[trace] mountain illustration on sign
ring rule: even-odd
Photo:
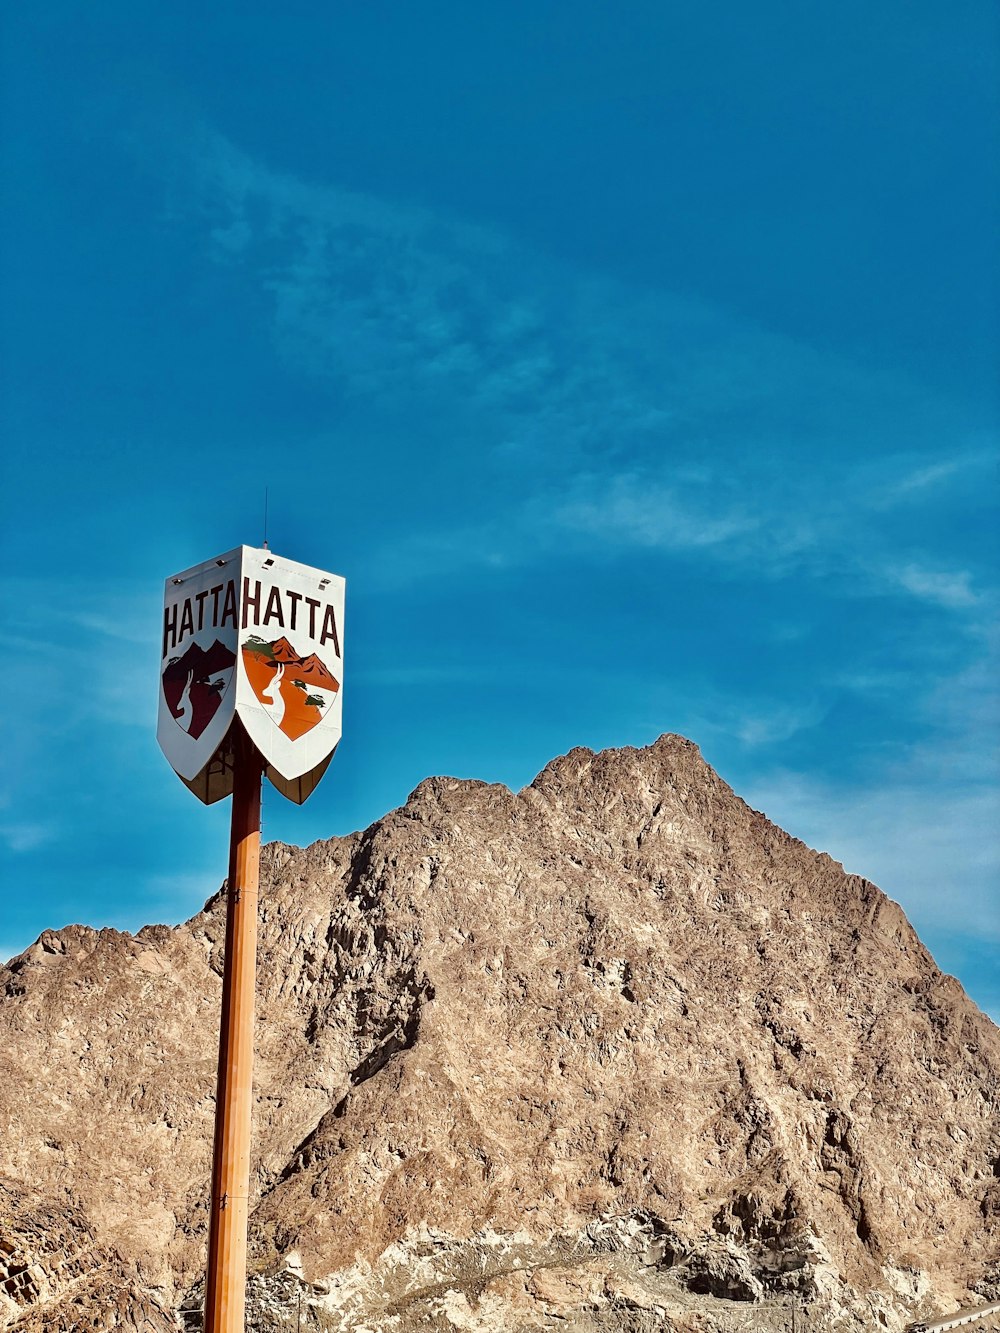
[[[243,663],[249,681],[259,701],[282,732],[292,740],[298,739],[321,721],[324,709],[340,689],[340,684],[316,653],[301,657],[288,639],[283,636],[272,643],[252,634],[242,644]]]
[[[216,714],[231,679],[231,673],[236,661],[235,654],[217,639],[207,650],[193,642],[181,656],[170,659],[162,674],[163,694],[171,714],[180,727],[194,739],[199,738]]]

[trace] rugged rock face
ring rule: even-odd
[[[644,751],[575,752],[554,761],[520,794],[481,783],[432,779],[370,830],[303,849],[270,845],[262,869],[251,1302],[256,1327],[361,1330],[722,1330],[791,1328],[899,1328],[915,1314],[1000,1295],[1000,1033],[932,962],[895,903],[749,810],[684,739],[668,735]],[[194,1328],[204,1259],[224,905],[220,894],[190,923],[126,934],[75,927],[48,933],[0,973],[0,1115],[5,1153],[0,1188],[0,1327],[15,1329]]]

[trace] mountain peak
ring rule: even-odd
[[[585,747],[576,747],[550,761],[530,785],[540,790],[560,785],[575,786],[607,783],[616,780],[628,781],[632,778],[667,778],[672,774],[683,774],[691,778],[703,777],[709,781],[720,782],[718,776],[702,757],[699,746],[679,734],[665,733],[647,747],[626,746],[595,751]]]

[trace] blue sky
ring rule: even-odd
[[[432,772],[522,784],[566,748],[648,743],[664,730],[687,734],[743,797],[899,900],[942,965],[995,1017],[1000,1015],[1000,815],[997,700],[998,22],[985,3],[572,5],[67,5],[43,2],[3,14],[0,143],[8,199],[0,231],[8,689],[2,693],[6,757],[0,823],[9,892],[0,937],[4,957],[71,919],[130,928],[195,912],[225,874],[227,810],[199,806],[155,748],[158,625],[164,576],[242,542],[259,543],[266,485],[274,549],[348,578],[345,738],[324,784],[301,810],[267,795],[264,836],[302,843],[369,824]]]

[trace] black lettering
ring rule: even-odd
[[[178,638],[182,640],[188,634],[193,634],[194,630],[193,613],[190,599],[185,599],[182,612]]]
[[[177,621],[178,605],[176,601],[172,606],[164,609],[164,627],[162,656],[166,657],[168,649],[168,634],[170,638],[169,648],[176,646],[177,638]]]
[[[302,595],[296,592],[291,591],[287,591],[287,595],[291,603],[290,622],[290,627],[293,632],[296,628],[297,605],[302,599]]]
[[[325,609],[320,639],[321,647],[328,639],[332,638],[337,656],[341,656],[339,641],[333,607],[328,604]]]
[[[196,594],[195,599],[198,605],[198,628],[199,632],[202,630],[204,622],[204,604],[209,594],[207,590]]]
[[[276,619],[280,627],[284,629],[284,620],[281,608],[280,599],[280,590],[276,587],[272,585],[269,595],[265,612],[262,623],[266,626],[271,619]]]
[[[227,621],[231,620],[234,630],[237,628],[237,602],[236,585],[234,580],[230,580],[226,586],[221,625],[225,626]]]
[[[306,597],[304,600],[310,608],[309,638],[315,639],[316,635],[315,622],[316,624],[316,613],[321,603],[316,599]]]
[[[213,626],[218,626],[219,622],[219,595],[223,589],[223,585],[217,585],[210,590],[210,594],[213,599]]]
[[[250,583],[249,578],[244,576],[243,599],[242,626],[245,630],[248,626],[249,611],[252,606],[254,613],[254,625],[259,624],[259,614],[261,589],[259,580],[255,582],[255,592],[252,598],[250,594]]]

